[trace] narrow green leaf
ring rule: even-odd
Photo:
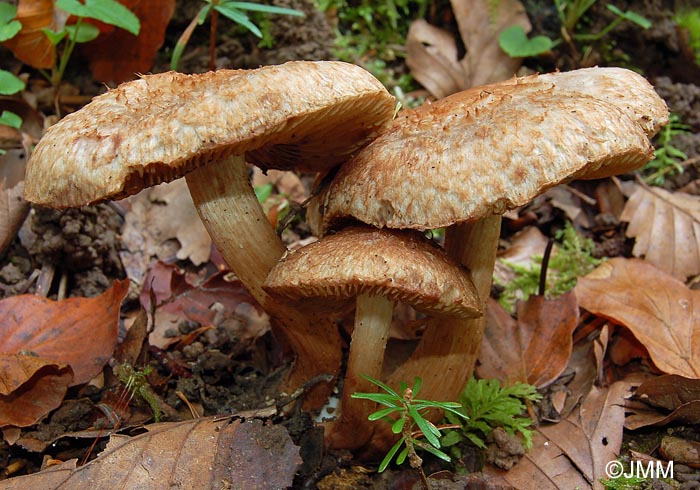
[[[620,17],[621,17],[638,25],[644,29],[649,29],[652,25],[651,21],[650,21],[643,16],[633,11],[626,11],[624,12],[617,7],[611,4],[607,4],[606,7],[611,11]]]
[[[404,438],[402,438],[396,442],[385,456],[381,462],[378,468],[379,473],[383,472],[388,466],[396,453],[404,442]]]
[[[259,203],[264,203],[270,196],[275,186],[271,183],[262,185],[258,186],[257,185],[254,189],[255,194]]]
[[[254,11],[272,14],[276,14],[289,15],[303,17],[306,15],[304,12],[294,9],[248,2],[226,1],[219,5],[234,9]]]
[[[380,420],[395,412],[400,410],[397,408],[388,408],[386,409],[379,410],[375,412],[374,412],[368,416],[368,420],[373,421]]]
[[[25,87],[25,83],[19,78],[10,72],[5,70],[0,69],[0,95],[12,95],[22,91]]]
[[[86,0],[85,5],[76,0],[56,0],[56,6],[62,10],[79,17],[90,18],[121,28],[137,36],[140,30],[140,20],[128,8],[115,0]]]
[[[405,460],[408,454],[408,447],[405,447],[399,454],[396,458],[396,461],[397,465],[402,465]]]
[[[434,446],[439,448],[440,446],[439,440],[437,438],[431,427],[431,424],[425,419],[416,411],[414,407],[410,406],[409,405],[408,410],[409,414],[413,419],[427,440]]]
[[[256,36],[262,38],[262,33],[257,26],[250,21],[248,17],[244,13],[237,9],[231,8],[227,8],[221,5],[216,5],[214,8],[221,14],[226,17],[247,29]]]
[[[414,382],[414,384],[412,390],[412,395],[415,397],[419,392],[422,387],[423,382],[421,378],[419,377],[415,377]]]
[[[397,434],[401,433],[405,425],[405,418],[402,417],[398,419],[392,425],[392,433]]]
[[[9,126],[16,129],[20,129],[22,122],[22,118],[18,115],[10,111],[3,110],[0,116],[0,124]]]
[[[421,448],[439,458],[447,462],[451,462],[451,459],[447,454],[440,450],[432,446],[428,445],[421,444]]]
[[[395,391],[387,385],[384,383],[367,375],[361,374],[360,376],[378,386],[388,393],[398,398],[402,397]]]

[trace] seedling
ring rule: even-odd
[[[499,37],[499,45],[510,57],[527,57],[540,55],[549,51],[563,42],[568,43],[574,51],[573,42],[585,42],[589,43],[597,41],[603,38],[623,21],[630,21],[645,29],[651,28],[651,22],[642,16],[632,11],[623,11],[611,4],[605,6],[616,15],[615,19],[597,33],[577,33],[584,14],[595,4],[596,0],[554,0],[561,25],[561,37],[555,40],[544,35],[528,38],[522,26],[513,26],[502,31]]]
[[[177,70],[181,56],[193,32],[197,25],[202,25],[210,15],[210,69],[214,70],[215,50],[215,44],[218,16],[220,14],[249,31],[259,38],[266,40],[262,30],[247,16],[246,11],[268,14],[277,14],[299,16],[306,15],[299,10],[255,3],[223,0],[205,0],[205,4],[183,32],[177,42],[172,54],[170,66],[171,70]]]
[[[84,4],[77,0],[57,0],[55,7],[77,17],[77,23],[65,26],[59,32],[46,28],[42,30],[55,47],[65,41],[65,45],[60,52],[59,59],[52,69],[50,74],[43,70],[39,70],[49,80],[54,88],[58,87],[63,77],[69,60],[75,48],[76,44],[90,42],[99,36],[99,30],[94,24],[82,22],[86,19],[94,19],[126,30],[134,35],[138,35],[140,30],[140,21],[132,12],[123,5],[115,0],[85,0]]]
[[[421,388],[422,382],[421,378],[415,378],[413,387],[409,388],[405,382],[401,382],[399,388],[400,394],[379,380],[363,375],[364,378],[381,388],[386,393],[352,393],[352,398],[371,400],[386,407],[371,414],[368,419],[372,421],[383,420],[390,424],[393,434],[401,434],[401,437],[388,452],[380,463],[378,471],[383,472],[395,457],[395,463],[401,465],[408,457],[410,466],[419,471],[426,487],[427,482],[421,468],[422,460],[416,453],[416,448],[424,450],[445,461],[449,462],[450,458],[447,454],[440,450],[441,446],[440,439],[442,430],[423,417],[424,412],[431,410],[441,410],[452,415],[453,420],[468,419],[467,415],[461,411],[461,403],[453,402],[441,402],[418,399],[414,398]]]
[[[682,173],[683,169],[681,162],[688,159],[687,154],[675,147],[671,142],[674,136],[681,134],[690,132],[690,126],[685,124],[681,123],[680,118],[677,114],[671,114],[669,120],[669,124],[662,128],[657,138],[654,159],[645,165],[641,171],[648,174],[644,179],[647,184],[658,186],[664,185],[666,177]]]
[[[152,391],[149,383],[147,377],[152,371],[152,367],[149,365],[142,369],[138,369],[127,363],[120,365],[117,371],[117,375],[119,379],[125,386],[125,391],[128,395],[127,403],[135,397],[143,399],[148,404],[152,411],[155,422],[159,422],[161,414],[160,407],[157,400]]]
[[[467,439],[480,448],[486,448],[485,439],[494,428],[501,427],[510,435],[520,434],[523,438],[523,444],[527,450],[532,447],[533,432],[531,428],[532,422],[530,418],[522,416],[526,409],[526,402],[534,402],[540,400],[541,396],[532,385],[519,382],[509,386],[501,387],[500,382],[494,379],[486,380],[478,380],[471,378],[460,396],[460,407],[457,411],[461,417],[455,417],[455,411],[446,412],[446,418],[452,424],[462,427],[448,432],[441,440],[443,446],[448,447]]]

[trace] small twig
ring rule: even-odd
[[[597,200],[566,184],[561,186],[568,191],[573,194],[586,203],[592,206],[597,206]]]
[[[196,409],[191,403],[183,392],[179,390],[175,391],[176,396],[186,404],[193,418],[193,419],[197,419],[201,417],[201,416]]]

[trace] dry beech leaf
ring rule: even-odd
[[[536,488],[540,490],[551,490],[556,489],[569,490],[574,488],[587,489],[604,489],[599,479],[606,478],[605,469],[606,463],[617,459],[622,441],[622,424],[625,416],[623,404],[624,399],[630,393],[630,384],[621,380],[604,389],[593,388],[581,405],[576,408],[567,419],[552,425],[544,425],[537,429],[533,442],[533,447],[514,468],[501,474],[505,480],[516,488]]]
[[[546,299],[540,296],[532,296],[525,302],[519,301],[516,306],[518,320],[516,321],[497,303],[491,299],[487,310],[488,320],[479,358],[480,363],[476,370],[480,378],[495,378],[507,383],[521,381],[540,387],[550,384],[565,370],[570,358],[573,344],[572,333],[578,324],[579,312],[575,295],[572,291],[553,299]]]
[[[522,26],[526,32],[530,32],[531,26],[524,8],[518,0],[502,0],[494,7],[492,2],[485,0],[451,0],[452,7],[462,40],[467,52],[463,59],[458,59],[457,43],[452,35],[421,20],[414,22],[409,29],[406,42],[407,56],[406,62],[415,78],[438,99],[471,87],[504,80],[513,76],[521,65],[521,59],[512,58],[502,51],[498,42],[498,36],[503,29],[516,25]]]
[[[165,35],[165,30],[173,14],[175,6],[175,0],[118,0],[130,10],[140,19],[141,27],[138,37],[124,30],[115,28],[110,29],[94,41],[83,46],[81,50],[88,60],[93,77],[98,81],[119,83],[133,79],[140,73],[144,73],[150,71],[157,53],[163,43]]]
[[[0,426],[9,426],[25,427],[36,423],[61,404],[73,377],[72,369],[65,365],[31,355],[17,354],[0,354]]]
[[[645,380],[636,390],[634,401],[628,402],[630,415],[625,419],[625,427],[629,429],[635,429],[648,426],[664,426],[671,423],[694,424],[700,423],[700,380],[676,375],[662,375]]]
[[[112,287],[99,296],[91,298],[71,298],[60,301],[55,301],[35,295],[22,295],[10,297],[0,301],[0,352],[10,354],[29,351],[43,358],[69,365],[73,369],[74,377],[71,386],[85,383],[99,373],[110,358],[116,346],[120,305],[128,290],[128,281],[116,281]]]
[[[301,460],[298,447],[293,444],[285,428],[280,425],[265,426],[260,420],[243,421],[218,418],[202,418],[184,422],[155,424],[147,426],[148,432],[131,438],[113,437],[105,449],[96,459],[77,469],[69,463],[31,475],[9,479],[0,484],[1,490],[35,488],[49,489],[70,488],[110,489],[115,488],[243,488],[252,490],[290,487]]]
[[[14,239],[29,211],[29,203],[23,199],[22,194],[24,186],[23,181],[11,188],[6,189],[0,180],[0,256],[2,256],[7,248]]]
[[[65,18],[61,20],[54,9],[54,0],[19,0],[16,19],[22,23],[22,30],[11,39],[3,44],[9,48],[17,59],[36,68],[53,68],[55,61],[55,48],[41,29],[48,28],[55,31],[62,29]]]
[[[636,185],[622,213],[621,220],[630,222],[625,235],[636,238],[633,253],[636,257],[642,257],[662,270],[681,280],[700,273],[700,197],[680,192],[671,193],[662,189]]]
[[[647,262],[637,259],[613,258],[579,280],[575,289],[580,306],[599,316],[605,317],[629,329],[648,352],[656,367],[665,373],[694,378],[700,377],[700,292],[688,289],[683,283],[663,272]]]
[[[509,247],[505,250],[498,253],[494,273],[494,282],[501,284],[507,284],[516,278],[516,272],[508,264],[518,265],[526,268],[533,265],[533,256],[537,255],[542,256],[545,252],[548,241],[547,237],[535,226],[530,226],[517,233],[512,240]],[[555,245],[552,250],[553,254],[557,248]]]

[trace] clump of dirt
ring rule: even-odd
[[[25,245],[37,268],[47,265],[53,265],[60,272],[69,274],[71,279],[70,296],[78,296],[89,297],[98,295],[108,288],[116,278],[124,278],[124,273],[118,252],[120,246],[119,233],[122,223],[121,217],[106,204],[62,211],[36,207],[30,218],[30,232],[25,235]]]

